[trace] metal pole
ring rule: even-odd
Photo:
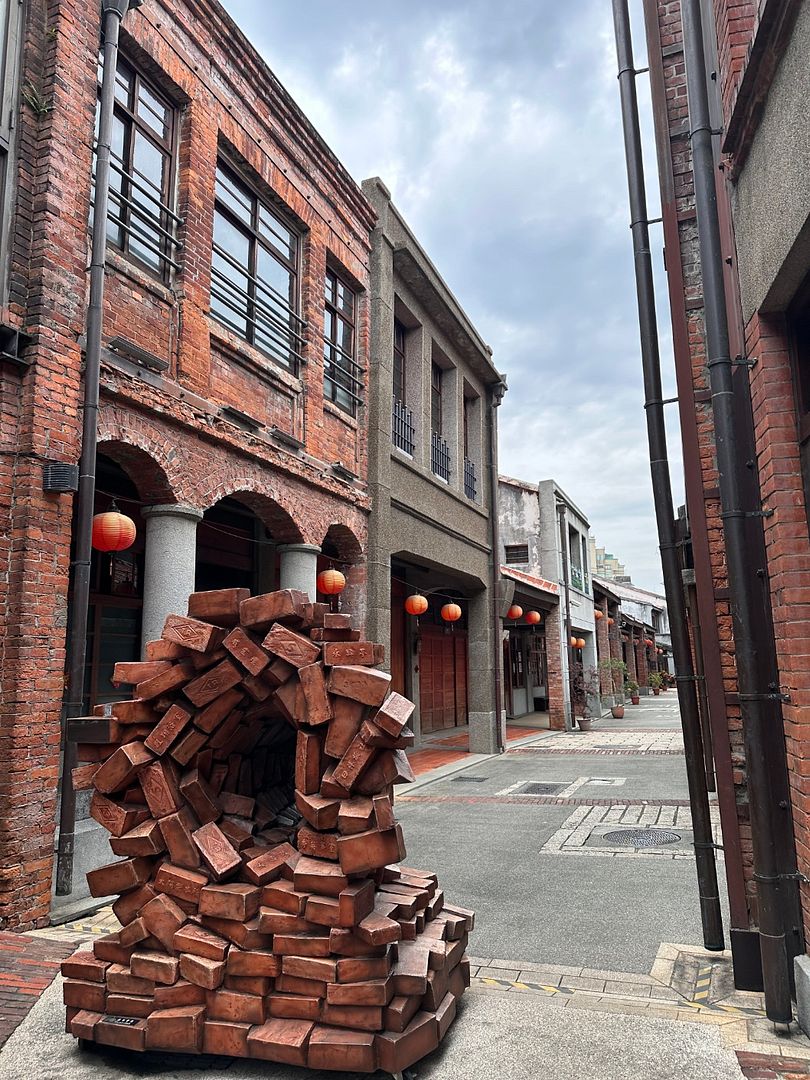
[[[84,681],[92,547],[92,525],[95,489],[101,347],[106,256],[111,144],[120,25],[128,9],[139,5],[142,0],[101,0],[104,59],[96,159],[95,204],[90,271],[90,293],[87,313],[82,442],[69,625],[67,694],[64,704],[64,719],[82,715],[84,707]],[[76,747],[63,735],[63,761],[56,877],[56,895],[69,895],[72,891],[75,832],[75,797],[71,774],[76,762]]]
[[[613,5],[634,254],[648,441],[655,510],[672,640],[694,835],[694,844],[704,942],[706,949],[723,950],[724,939],[698,704],[676,532],[667,447],[654,290],[640,132],[628,0],[613,0]]]
[[[568,537],[567,532],[566,509],[564,503],[558,503],[557,508],[559,523],[563,576],[565,613],[566,653],[568,660],[568,677],[570,704],[570,717],[566,717],[566,724],[567,730],[573,730],[575,717],[575,683],[573,667],[574,659],[571,643],[572,633],[570,598],[570,577],[567,550]]]
[[[502,702],[503,694],[501,672],[503,656],[501,624],[501,594],[500,539],[498,506],[499,492],[498,447],[498,417],[497,410],[501,403],[506,389],[506,383],[502,381],[491,388],[492,397],[489,409],[490,429],[490,460],[489,467],[490,489],[490,511],[492,558],[492,587],[491,606],[492,610],[494,677],[494,699],[496,719],[496,745],[499,752],[505,749],[502,733]]]
[[[762,966],[767,1015],[774,1023],[789,1024],[792,1019],[791,988],[792,959],[788,947],[784,914],[787,905],[790,873],[782,869],[776,830],[789,827],[789,816],[778,822],[772,794],[775,782],[770,773],[765,704],[773,704],[775,686],[762,679],[754,635],[755,599],[750,586],[745,530],[747,512],[744,508],[737,466],[737,436],[734,412],[734,393],[717,198],[700,0],[682,0],[682,14],[692,156],[705,315],[707,363],[711,387],[717,461],[734,634],[738,687],[745,742],[754,870],[757,889]]]

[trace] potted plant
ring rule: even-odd
[[[614,657],[602,659],[599,663],[600,670],[609,675],[613,694],[613,702],[611,706],[611,713],[614,718],[620,719],[624,717],[624,704],[622,692],[622,688],[627,675],[627,667],[623,661]]]
[[[640,700],[639,693],[639,686],[636,681],[629,679],[624,683],[624,691],[626,695],[630,697],[631,704],[638,705]]]
[[[655,696],[659,696],[663,682],[662,677],[658,672],[652,672],[648,678],[648,686],[652,689]]]

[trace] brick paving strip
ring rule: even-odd
[[[810,1080],[809,1063],[805,1060],[780,1057],[737,1051],[737,1057],[742,1071],[747,1080]]]
[[[511,755],[562,755],[567,756],[576,755],[599,756],[684,756],[684,749],[648,749],[636,748],[620,749],[611,747],[593,748],[582,748],[538,747],[528,746],[507,749],[506,754]]]
[[[27,1015],[40,996],[58,974],[60,962],[74,952],[76,947],[75,939],[63,941],[4,932],[0,932],[0,1048],[4,1044],[15,1029]]]
[[[689,799],[595,799],[589,796],[581,798],[560,798],[553,796],[531,795],[447,795],[424,793],[418,793],[397,795],[397,801],[424,801],[465,804],[486,803],[507,803],[525,805],[608,807],[690,807]]]

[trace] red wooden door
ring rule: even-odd
[[[465,633],[456,631],[449,634],[439,627],[423,626],[421,633],[420,660],[420,719],[423,733],[450,728],[467,722],[467,642]]]

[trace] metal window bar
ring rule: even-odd
[[[307,324],[289,304],[282,294],[262,280],[252,275],[247,268],[217,244],[212,244],[213,251],[221,258],[232,266],[253,285],[267,294],[277,306],[285,311],[293,324],[297,324],[302,331],[306,329]],[[294,331],[289,327],[289,332],[294,334],[300,341],[304,340],[301,334]],[[255,304],[260,305],[262,301],[254,301]],[[224,276],[214,268],[214,272]],[[225,282],[230,280],[224,277]],[[265,312],[271,310],[265,308]]]
[[[140,182],[112,159],[109,167],[124,179],[128,190],[133,189],[143,194],[155,206],[155,213],[146,206],[131,199],[113,187],[109,188],[109,197],[118,213],[112,213],[112,206],[108,213],[108,223],[119,227],[125,235],[132,235],[140,246],[151,252],[164,264],[177,271],[180,264],[171,256],[183,247],[177,236],[177,228],[184,223],[182,218],[161,201],[154,191]],[[91,200],[91,206],[95,212],[95,196]],[[92,181],[95,187],[95,169]],[[160,240],[155,239],[154,233],[158,234]]]
[[[431,457],[431,465],[433,473],[449,483],[450,477],[450,453],[448,443],[437,431],[432,432]]]
[[[465,457],[464,462],[464,488],[466,497],[473,501],[477,500],[477,483],[476,468],[474,462]]]
[[[395,398],[393,405],[392,414],[392,443],[399,449],[412,456],[415,451],[415,429],[412,410]]]
[[[324,375],[325,381],[335,392],[332,400],[336,399],[338,390],[348,395],[355,405],[362,403],[362,398],[359,392],[363,390],[363,380],[353,373],[352,368],[362,373],[363,369],[353,361],[348,361],[344,354],[328,338],[324,338],[325,349],[324,364]]]
[[[306,357],[292,346],[293,339],[303,340],[300,335],[288,327],[273,333],[262,305],[245,291],[238,288],[217,269],[212,267],[211,296],[236,314],[240,320],[250,324],[252,331],[251,344],[283,365],[294,370],[297,364],[306,363]],[[220,313],[212,312],[215,318],[243,336],[245,332],[234,322],[228,322],[227,317]],[[249,314],[250,308],[258,313],[263,319],[257,319]],[[231,290],[232,297],[221,289],[220,284]]]

